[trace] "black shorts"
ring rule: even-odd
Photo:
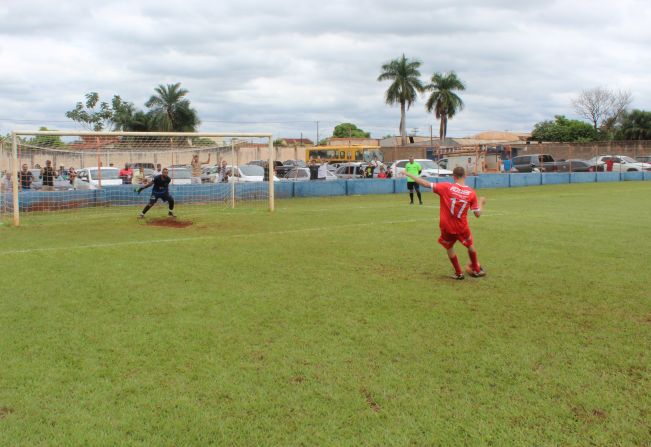
[[[149,202],[150,205],[154,205],[159,199],[163,201],[164,202],[174,201],[172,196],[168,192],[160,193],[155,193],[153,191],[150,197]]]
[[[407,182],[407,186],[409,191],[413,191],[415,188],[417,192],[418,190],[419,192],[419,185],[418,183],[414,181],[415,182]]]

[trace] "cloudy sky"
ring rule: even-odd
[[[55,128],[84,130],[64,116],[86,92],[97,91],[107,101],[116,93],[141,108],[158,84],[181,82],[202,121],[201,131],[272,131],[276,136],[316,138],[318,120],[321,138],[328,136],[339,122],[353,122],[376,137],[398,133],[399,108],[384,105],[384,92],[389,84],[376,81],[382,64],[403,54],[422,61],[421,71],[424,82],[436,71],[455,71],[468,87],[462,96],[467,107],[449,123],[449,136],[464,136],[491,129],[529,131],[534,123],[561,114],[575,117],[569,102],[581,89],[599,86],[632,91],[634,107],[651,110],[651,3],[647,0],[534,1],[520,0],[354,0],[302,1],[289,0],[79,1],[0,0],[0,134],[15,129]],[[432,115],[425,112],[423,98],[407,112],[407,131],[428,136],[430,124],[438,127]]]

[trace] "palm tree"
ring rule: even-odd
[[[448,73],[441,73],[437,72],[432,75],[431,83],[425,86],[425,90],[432,92],[429,97],[426,104],[426,110],[430,112],[434,111],[436,119],[440,119],[440,130],[439,134],[442,145],[447,133],[447,121],[451,118],[464,107],[463,101],[454,91],[461,91],[465,90],[465,86],[462,81],[458,78],[455,72],[452,71]]]
[[[156,127],[161,131],[194,132],[200,123],[195,110],[191,108],[189,100],[184,98],[188,94],[187,90],[180,88],[180,83],[174,84],[160,85],[155,89],[156,95],[152,95],[145,105],[149,108],[156,121]]]
[[[382,74],[378,77],[378,81],[390,80],[393,81],[386,92],[385,100],[389,106],[399,102],[401,109],[400,132],[402,141],[402,145],[406,145],[406,110],[413,104],[417,97],[417,94],[423,91],[423,85],[419,78],[421,74],[418,69],[421,65],[421,61],[407,59],[403,53],[401,58],[395,59],[383,65],[382,66]]]

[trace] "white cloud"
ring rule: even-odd
[[[631,90],[635,107],[648,108],[651,100],[650,5],[638,0],[607,1],[419,0],[304,1],[275,0],[201,1],[64,1],[9,0],[0,5],[0,59],[0,134],[19,127],[75,128],[64,116],[87,91],[98,91],[105,100],[117,94],[141,107],[158,84],[181,82],[203,122],[202,130],[269,131],[285,136],[297,136],[301,131],[315,139],[317,119],[322,137],[339,122],[352,121],[377,136],[397,132],[399,108],[384,105],[384,91],[389,83],[376,82],[382,64],[402,54],[421,60],[423,79],[426,83],[433,72],[455,70],[468,88],[462,95],[467,107],[449,123],[449,132],[457,136],[489,129],[529,130],[535,122],[560,114],[572,115],[569,99],[582,89],[600,85]],[[425,112],[423,98],[409,110],[407,126],[427,135],[434,118]]]

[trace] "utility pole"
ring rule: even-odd
[[[316,142],[315,142],[318,147],[319,143],[319,122],[317,119],[316,124]]]

